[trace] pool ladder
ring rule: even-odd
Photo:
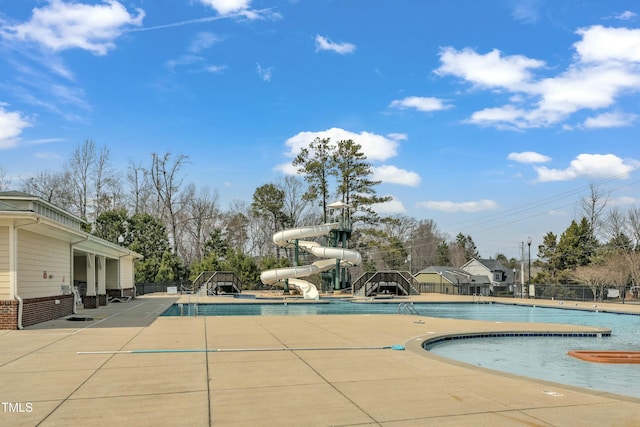
[[[193,306],[194,309],[193,316],[197,317],[198,313],[198,296],[196,293],[196,300]],[[190,311],[189,306],[190,308],[192,304],[191,301],[191,295],[189,295],[187,305],[187,315],[189,315]],[[183,303],[179,303],[178,305],[180,309],[180,316],[183,317],[184,315],[184,305]]]
[[[414,307],[413,302],[407,302],[403,303],[400,303],[398,307],[398,314],[402,314],[407,315],[405,314],[416,315],[420,315],[416,308]]]

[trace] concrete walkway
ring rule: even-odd
[[[503,330],[510,331],[588,331],[588,327],[503,323],[441,319],[396,315],[250,316],[226,317],[157,317],[178,298],[150,296],[93,310],[82,310],[77,316],[91,316],[93,321],[55,320],[20,331],[0,331],[0,426],[8,426],[292,426],[469,426],[639,426],[640,400],[503,374],[447,360],[422,350],[419,344],[427,337],[442,334]],[[404,352],[390,349],[395,343],[407,346]],[[444,297],[428,295],[418,299],[432,301]],[[157,353],[134,353],[140,350],[161,350]],[[627,305],[624,311],[639,310],[638,306]],[[211,298],[218,301],[235,302],[229,298]],[[536,300],[536,304],[559,304]],[[133,353],[113,353],[132,349]],[[172,352],[189,349],[194,352]]]

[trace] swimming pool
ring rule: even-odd
[[[441,342],[426,349],[442,356],[474,365],[524,376],[640,398],[640,383],[637,379],[638,365],[604,364],[584,362],[566,355],[569,350],[592,349],[640,350],[637,334],[640,329],[640,316],[591,311],[502,304],[446,303],[413,303],[420,316],[508,322],[533,322],[571,324],[611,328],[611,337],[595,338],[564,337],[489,337]],[[199,304],[197,314],[203,316],[262,315],[383,314],[398,314],[398,301],[379,303],[357,303],[345,301],[338,301],[311,303],[280,303]],[[174,305],[162,316],[180,316],[180,306]],[[183,304],[182,315],[194,315],[195,306]]]

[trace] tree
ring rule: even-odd
[[[480,256],[473,240],[470,235],[465,236],[463,233],[458,233],[455,241],[449,243],[449,255],[450,265],[459,268],[467,262],[472,259],[481,257]]]
[[[130,161],[127,168],[126,179],[130,188],[131,207],[134,214],[136,213],[149,212],[150,208],[149,204],[152,191],[151,185],[149,181],[149,176],[148,172],[141,164]]]
[[[7,174],[5,170],[0,165],[0,191],[7,191],[10,187],[11,183],[11,179]]]
[[[178,257],[171,253],[165,227],[161,220],[147,213],[135,214],[129,217],[124,209],[104,211],[97,217],[93,227],[93,234],[101,238],[123,246],[141,254],[145,258],[135,263],[135,282],[147,283],[174,281],[180,278],[182,265]]]
[[[279,181],[276,185],[283,193],[283,200],[282,213],[285,219],[285,223],[287,227],[295,227],[301,224],[301,220],[310,202],[304,198],[304,193],[303,182],[298,178],[294,176],[286,176],[285,178]]]
[[[248,247],[249,237],[248,233],[249,219],[247,215],[239,208],[235,209],[233,208],[222,215],[222,224],[223,232],[230,246],[235,249],[241,250],[246,253],[252,253],[252,249]]]
[[[589,186],[590,192],[589,196],[581,199],[581,209],[583,217],[585,218],[594,236],[599,238],[604,220],[607,205],[609,198],[609,194],[602,191],[600,189],[597,185],[592,184]]]
[[[309,201],[319,201],[322,209],[322,216],[323,222],[327,223],[327,211],[328,199],[330,195],[329,178],[333,172],[332,146],[329,138],[317,138],[307,147],[303,148],[293,161],[293,165],[303,177],[308,186],[303,198]]]
[[[285,195],[283,191],[274,184],[265,184],[255,190],[251,207],[252,211],[258,216],[271,218],[273,234],[277,232],[285,219],[283,212],[284,200]],[[279,258],[279,247],[276,246],[276,258]]]
[[[446,266],[450,265],[449,244],[448,246],[447,242],[443,239],[437,248],[437,263],[435,264],[442,266]]]
[[[179,243],[185,262],[189,264],[196,259],[200,259],[203,255],[203,250],[207,237],[214,226],[219,213],[217,204],[218,196],[216,192],[211,192],[206,188],[201,188],[198,192],[194,184],[189,184],[184,190],[181,205],[185,208],[180,210],[183,212],[182,222],[185,231],[184,236]]]
[[[548,232],[543,238],[543,243],[538,248],[538,257],[537,265],[541,267],[542,271],[537,275],[539,276],[538,280],[543,283],[556,284],[560,283],[558,279],[559,273],[561,270],[561,261],[557,245],[557,237],[553,232]]]
[[[132,241],[129,232],[129,218],[125,209],[105,211],[99,215],[93,225],[92,233],[101,238],[116,244],[122,244],[127,247],[130,246]],[[120,241],[120,237],[122,237],[122,242]]]
[[[440,259],[439,245],[446,237],[443,233],[439,231],[436,223],[431,219],[417,221],[410,234],[409,250],[411,257],[413,271],[419,271],[432,265],[448,265],[448,252],[445,257],[446,263],[440,263]]]
[[[558,252],[560,256],[560,267],[564,270],[571,270],[578,266],[584,266],[589,264],[596,252],[597,242],[593,234],[593,229],[585,216],[578,224],[575,219],[560,237],[558,244]]]
[[[355,211],[359,211],[362,215],[358,218],[370,224],[376,224],[379,220],[378,215],[371,209],[372,205],[389,201],[392,197],[380,197],[376,195],[375,186],[381,183],[370,178],[373,174],[371,164],[366,161],[367,157],[362,153],[360,145],[351,140],[342,140],[337,143],[336,148],[332,155],[332,167],[330,173],[337,177],[337,193],[338,199],[350,206]]]
[[[180,238],[178,227],[178,213],[181,207],[179,204],[179,195],[184,178],[180,175],[180,171],[183,165],[188,161],[188,157],[184,155],[179,155],[173,159],[171,153],[166,153],[161,156],[153,152],[152,157],[152,164],[149,174],[155,194],[158,199],[158,205],[162,209],[161,214],[169,226],[169,235],[172,242],[171,249],[174,254],[178,253],[177,243]]]
[[[63,172],[49,172],[45,171],[29,177],[23,180],[21,188],[23,192],[37,196],[46,201],[62,208],[69,209],[70,201],[72,197],[67,174]]]
[[[165,226],[161,219],[147,213],[135,214],[129,218],[127,232],[125,236],[125,246],[145,257],[135,264],[135,282],[152,283],[161,279],[165,281],[175,280],[179,278],[179,268],[180,264],[176,255],[171,252],[170,245]],[[162,272],[159,276],[160,269]]]

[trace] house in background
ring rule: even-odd
[[[490,283],[486,276],[482,275],[476,276],[464,270],[448,266],[431,266],[416,273],[415,278],[420,284],[420,292],[465,295],[489,295]]]
[[[143,256],[125,248],[82,231],[83,220],[35,196],[19,192],[0,192],[0,329],[17,329],[75,313],[77,304],[83,303],[86,309],[107,305],[109,297],[135,297],[134,276],[134,262]]]
[[[491,259],[472,259],[461,267],[461,269],[475,276],[483,276],[489,283],[489,295],[500,295],[513,294],[515,282],[515,271],[504,267],[499,261]]]

